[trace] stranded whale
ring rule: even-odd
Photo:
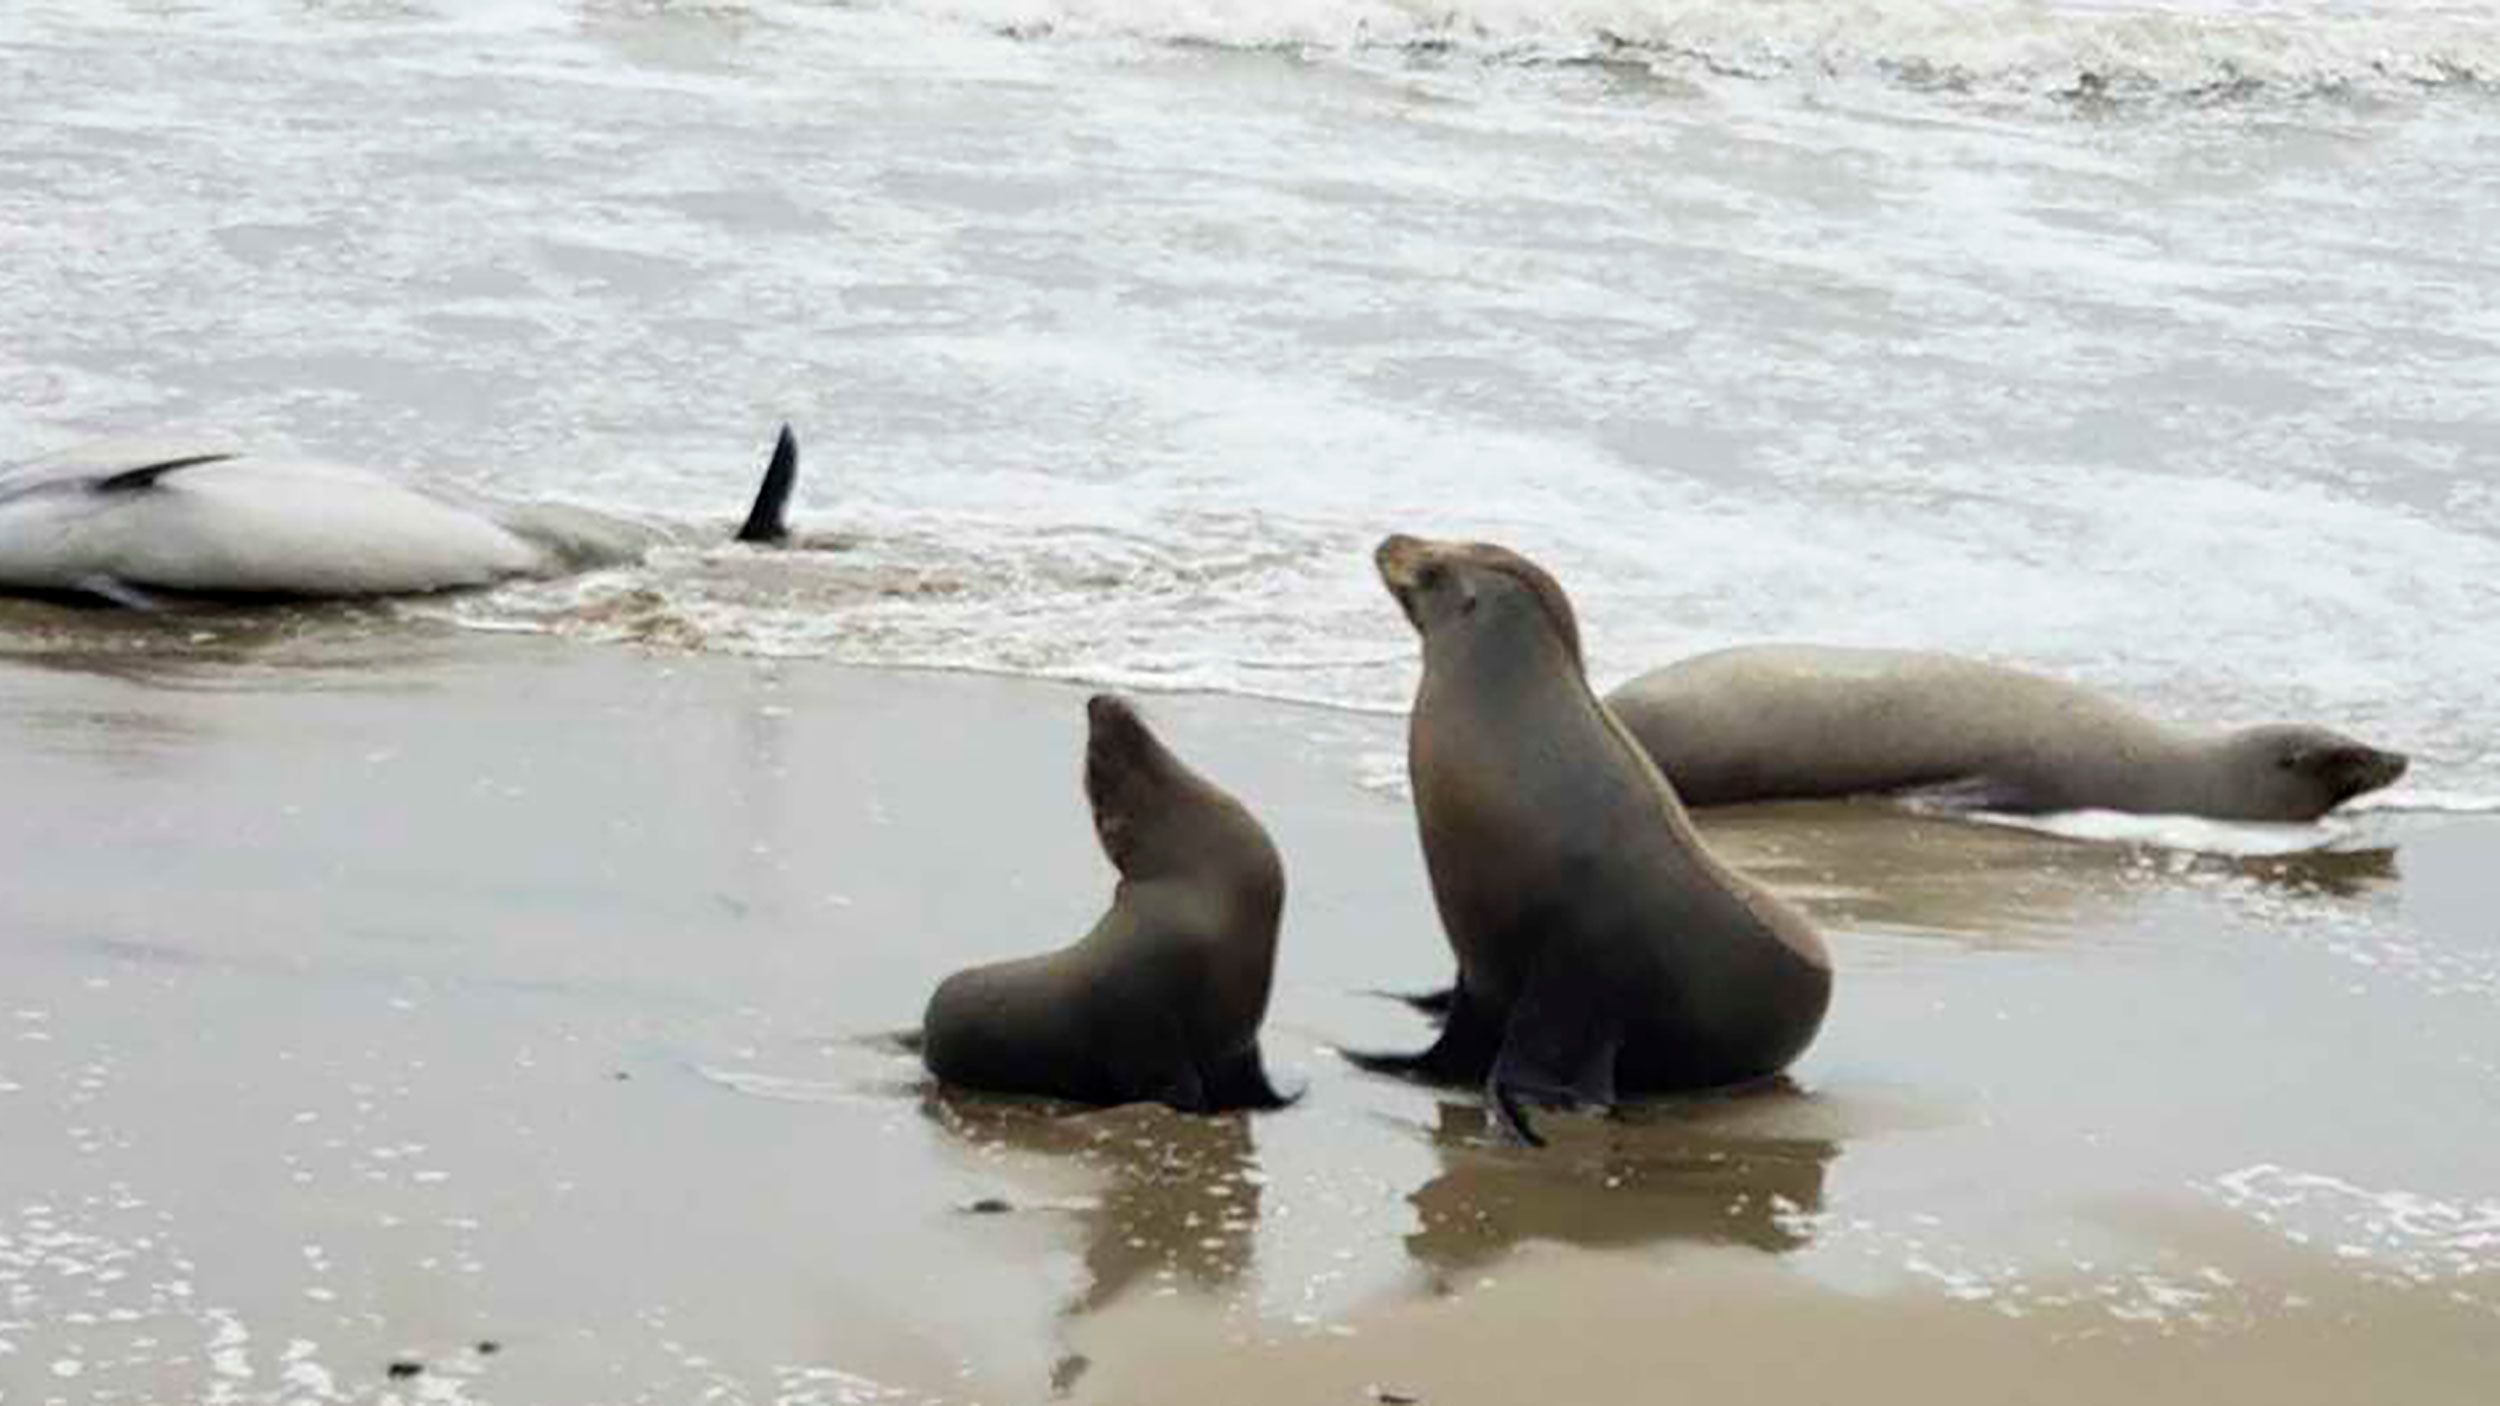
[[[0,472],[0,593],[145,607],[165,596],[267,601],[409,594],[484,586],[511,578],[552,576],[635,560],[666,538],[650,525],[571,506],[471,502],[347,464],[258,454],[218,443],[120,442],[82,448]],[[768,543],[786,539],[785,511],[796,477],[796,440],[785,424],[737,541]]]

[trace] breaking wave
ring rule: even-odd
[[[881,7],[969,23],[1023,39],[1104,39],[1318,54],[1376,52],[1447,54],[1504,62],[1630,64],[1672,77],[1872,78],[1921,88],[2094,99],[2357,93],[2445,88],[2490,89],[2500,82],[2500,10],[2488,4],[2381,6],[2316,2],[2274,6],[2220,0],[2167,6],[2081,3],[2046,5],[2016,0],[1315,0],[889,0]]]

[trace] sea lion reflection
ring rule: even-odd
[[[1095,1201],[1065,1211],[1083,1227],[1085,1285],[1062,1309],[1071,1318],[1103,1308],[1142,1284],[1171,1284],[1210,1294],[1240,1282],[1251,1264],[1263,1190],[1247,1114],[1181,1115],[1155,1105],[1137,1104],[1104,1110],[1074,1110],[1062,1103],[959,1096],[936,1089],[924,1100],[924,1114],[987,1156],[1009,1153],[1075,1161],[1100,1179]]]
[[[1551,1147],[1541,1154],[1496,1140],[1478,1103],[1442,1103],[1432,1140],[1444,1170],[1409,1196],[1422,1225],[1406,1239],[1409,1255],[1432,1276],[1435,1292],[1448,1292],[1450,1276],[1496,1262],[1524,1241],[1547,1240],[1584,1248],[1628,1248],[1666,1240],[1745,1246],[1776,1254],[1799,1249],[1811,1240],[1828,1168],[1841,1146],[1826,1138],[1778,1135],[1726,1127],[1720,1119],[1632,1108],[1614,1118],[1558,1120]]]

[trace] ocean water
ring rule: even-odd
[[[2500,122],[2500,4],[1702,0],[895,0],[14,0],[0,25],[0,460],[130,431],[209,429],[507,495],[608,505],[725,538],[783,419],[805,442],[801,550],[774,556],[688,546],[633,569],[397,608],[470,626],[1399,707],[1413,684],[1413,640],[1369,572],[1369,545],[1391,529],[1503,540],[1551,566],[1575,595],[1601,684],[1698,649],[1768,638],[1932,646],[1981,653],[2101,683],[2180,719],[2318,718],[2419,755],[2408,792],[2471,807],[2500,788]]]

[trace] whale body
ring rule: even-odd
[[[473,502],[427,491],[357,465],[255,453],[220,442],[153,441],[98,444],[0,472],[0,592],[141,606],[159,594],[229,598],[310,599],[423,593],[479,587],[514,578],[551,576],[636,560],[667,537],[649,524],[562,505]],[[796,441],[785,425],[738,541],[773,542],[787,537],[784,513],[796,470]]]

